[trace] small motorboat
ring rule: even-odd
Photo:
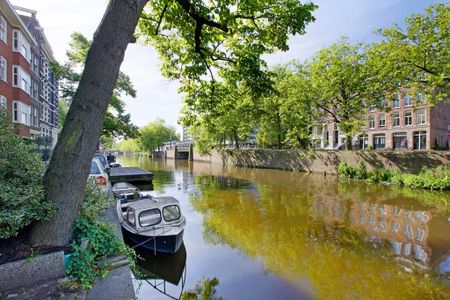
[[[186,223],[185,218],[182,214],[178,200],[173,197],[164,196],[160,197],[153,197],[150,192],[140,191],[133,191],[133,192],[121,194],[117,201],[117,215],[122,228],[122,232],[134,243],[136,247],[140,246],[157,252],[168,253],[175,253],[180,247],[183,241],[184,228]]]
[[[140,192],[139,188],[127,182],[119,182],[115,184],[114,184],[112,188],[112,191],[115,197],[118,198],[122,195],[129,193],[131,193]]]

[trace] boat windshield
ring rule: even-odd
[[[181,216],[179,207],[176,205],[170,205],[172,206],[167,206],[163,208],[163,216],[165,221],[168,222],[176,220],[178,220]]]
[[[141,227],[146,227],[155,225],[161,222],[161,214],[160,210],[155,208],[150,210],[142,211],[139,215],[139,222]]]

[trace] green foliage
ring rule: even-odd
[[[131,139],[124,140],[118,143],[117,146],[118,150],[122,151],[123,152],[139,152],[141,149],[141,147],[139,143],[139,139],[135,138]]]
[[[59,127],[62,128],[67,112],[81,77],[79,70],[84,68],[85,61],[87,54],[92,42],[80,33],[74,32],[71,36],[70,48],[67,52],[68,61],[63,66],[53,61],[52,68],[59,80],[59,87],[62,98],[60,102],[58,119]],[[104,120],[102,132],[102,138],[125,137],[135,137],[137,133],[137,127],[131,123],[131,115],[125,113],[125,103],[120,99],[121,95],[127,95],[136,98],[136,92],[129,76],[120,71],[117,82],[112,94],[107,112]]]
[[[373,182],[388,182],[394,184],[412,188],[416,188],[436,190],[450,190],[450,165],[441,165],[432,169],[425,168],[418,174],[410,174],[397,172],[392,170],[376,168],[369,172],[362,161],[358,166],[350,166],[344,162],[340,162],[337,171],[339,175],[347,178],[360,179],[366,179]]]
[[[219,280],[215,277],[211,279],[206,278],[197,282],[193,290],[188,290],[190,291],[183,292],[181,299],[184,300],[222,300],[224,297],[216,296],[216,286],[219,285]]]
[[[56,210],[55,206],[50,203],[44,201],[44,192],[42,182],[42,177],[44,173],[44,168],[40,158],[40,154],[36,150],[36,146],[20,137],[15,135],[13,126],[9,123],[6,110],[0,109],[0,215],[0,238],[7,238],[17,236],[20,230],[34,221],[48,220]]]
[[[396,25],[391,28],[377,30],[382,37],[382,41],[373,44],[368,52],[371,72],[375,79],[372,90],[383,90],[387,93],[394,94],[398,92],[400,88],[409,88],[411,93],[421,92],[425,94],[429,103],[435,103],[439,101],[449,101],[450,81],[449,65],[450,57],[450,25],[450,5],[443,3],[431,4],[424,14],[414,14],[406,18],[404,28]]]
[[[287,0],[239,1],[194,2],[157,0],[149,2],[139,22],[139,35],[141,40],[154,46],[160,55],[162,73],[166,78],[180,80],[181,84],[180,90],[184,95],[183,117],[179,121],[192,130],[200,152],[205,153],[214,147],[232,142],[237,146],[241,142],[245,142],[257,123],[257,116],[261,110],[258,106],[259,99],[272,91],[272,81],[270,72],[262,56],[278,50],[288,51],[288,36],[298,34],[304,34],[306,25],[315,20],[311,13],[318,7],[311,3],[301,3],[296,0]]]
[[[104,259],[116,254],[124,254],[130,257],[134,255],[132,250],[125,246],[122,241],[118,239],[115,233],[114,225],[109,223],[104,219],[103,214],[108,207],[112,204],[110,200],[91,180],[87,186],[84,201],[82,205],[81,214],[74,224],[74,238],[71,245],[72,254],[68,269],[68,274],[75,277],[80,285],[84,288],[91,288],[94,282],[100,277],[105,277],[108,273],[108,265],[103,262]],[[82,242],[87,241],[87,247],[81,247]]]
[[[174,127],[166,125],[164,120],[160,119],[150,123],[141,129],[139,133],[139,145],[142,150],[153,152],[152,151],[158,150],[162,147],[164,143],[169,141],[178,140],[178,137],[176,133],[176,129]]]

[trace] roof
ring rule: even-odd
[[[128,205],[128,207],[134,210],[141,210],[157,208],[161,208],[168,205],[179,205],[179,201],[176,198],[168,196],[165,196],[161,197],[154,197],[150,199],[144,199],[133,202]]]
[[[18,27],[21,28],[22,32],[33,45],[37,45],[37,43],[33,36],[30,32],[27,27],[27,24],[24,23],[23,19],[20,18],[16,10],[11,3],[7,0],[3,1],[0,1],[0,8],[4,14],[5,16],[14,27]]]

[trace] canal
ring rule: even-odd
[[[450,239],[450,216],[449,211],[450,193],[413,190],[355,181],[340,180],[336,177],[277,170],[238,168],[206,163],[177,160],[156,161],[133,157],[119,157],[123,166],[136,166],[154,172],[154,195],[174,195],[181,203],[181,208],[187,220],[184,236],[184,246],[174,255],[154,255],[149,251],[138,250],[138,271],[134,283],[138,299],[178,299],[183,291],[192,291],[196,286],[201,289],[207,279],[215,285],[215,296],[229,299],[449,299]]]

